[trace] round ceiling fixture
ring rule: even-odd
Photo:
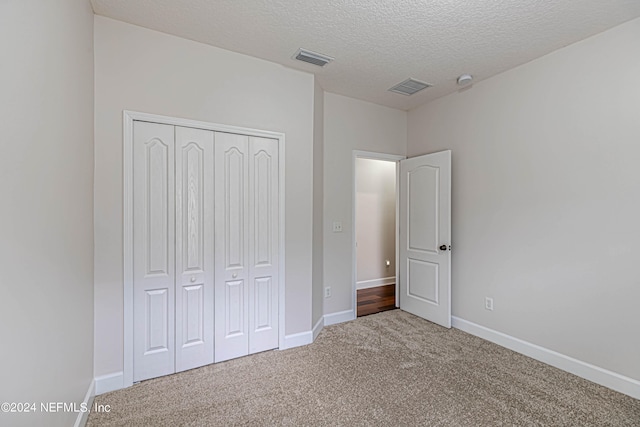
[[[473,78],[473,76],[469,74],[461,74],[457,79],[457,83],[459,86],[463,86],[468,84],[472,82]]]

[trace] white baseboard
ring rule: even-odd
[[[324,326],[324,319],[322,316],[311,331],[307,331],[284,336],[284,345],[279,348],[280,350],[284,350],[310,344],[313,342]],[[98,395],[112,391],[118,390],[124,388],[124,376],[123,372],[118,372],[101,376],[95,378],[95,395]]]
[[[324,326],[324,318],[325,317],[321,316],[314,326],[312,332],[312,340],[315,341],[317,337],[323,328]]]
[[[356,289],[360,290],[361,289],[366,289],[386,285],[395,284],[396,280],[396,276],[391,276],[393,277],[389,277],[369,280],[361,281],[356,282]]]
[[[295,333],[297,334],[286,335],[284,338],[284,346],[279,349],[284,350],[309,344],[313,342],[313,331],[304,331],[306,332]]]
[[[324,326],[327,326],[335,324],[353,320],[356,318],[354,310],[345,310],[345,311],[327,314],[324,315]]]
[[[73,427],[83,427],[86,425],[93,402],[95,395],[95,380],[92,380],[82,403],[89,409],[85,412],[78,412],[76,420]]]
[[[640,381],[622,375],[576,359],[551,350],[465,320],[454,316],[452,320],[452,326],[456,328],[537,360],[598,384],[630,396],[636,399],[640,399]]]
[[[115,373],[109,374],[101,376],[95,378],[95,395],[98,395],[112,391],[118,390],[124,388],[124,376],[123,372],[117,372]]]

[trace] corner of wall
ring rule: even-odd
[[[324,217],[323,213],[324,193],[324,164],[323,160],[324,154],[324,92],[314,77],[314,96],[313,163],[313,253],[312,257],[313,261],[312,272],[312,325],[316,325],[323,317],[324,297],[323,293],[324,279],[323,228]]]

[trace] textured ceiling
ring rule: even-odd
[[[640,16],[640,0],[331,0],[315,1],[293,0],[92,0],[95,13],[155,30],[261,58],[315,74],[320,85],[327,91],[406,110],[457,90],[456,77],[464,73],[473,74],[476,82],[634,18]],[[331,56],[336,60],[323,68],[293,60],[292,55],[301,47]],[[392,93],[386,90],[409,77],[435,85],[410,97]]]

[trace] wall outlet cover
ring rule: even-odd
[[[493,311],[493,298],[487,297],[485,297],[485,309],[488,310]]]

